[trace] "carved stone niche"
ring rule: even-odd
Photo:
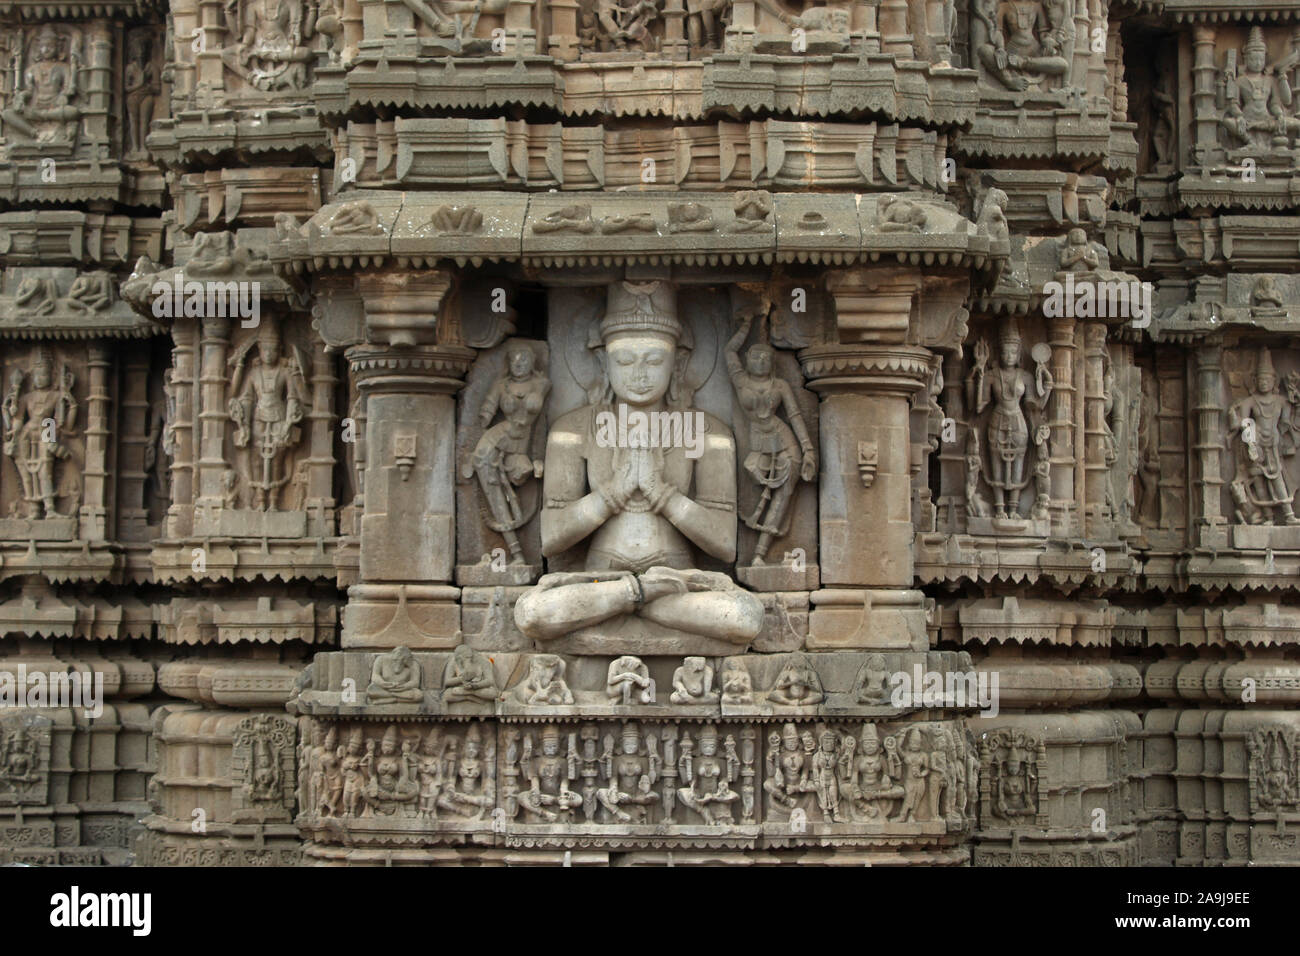
[[[221,96],[225,105],[273,99],[300,98],[310,87],[317,50],[324,52],[328,37],[316,29],[318,8],[304,0],[238,0],[225,6],[221,12],[224,22],[219,25],[201,19],[201,8],[197,0],[180,0],[171,8],[178,55],[176,93],[182,96],[202,95],[187,106],[209,107],[218,104],[201,98]]]
[[[211,431],[220,436],[221,471],[213,460],[199,462],[200,478],[194,525],[195,534],[243,537],[297,538],[333,534],[333,386],[332,363],[321,363],[320,347],[307,332],[305,317],[262,315],[254,328],[245,328],[242,320],[203,320],[202,336],[222,349],[222,385],[206,379],[200,387],[200,417],[220,411],[223,421]]]
[[[726,34],[726,48],[729,53],[750,50],[761,53],[797,55],[847,52],[855,39],[861,44],[863,36],[874,40],[874,49],[863,48],[863,52],[880,52],[880,35],[876,28],[877,10],[875,5],[862,2],[816,3],[809,0],[763,3],[752,0],[735,0]]]
[[[738,467],[732,385],[720,362],[731,330],[730,301],[722,294],[701,289],[679,296],[675,285],[658,279],[626,280],[595,289],[551,289],[549,335],[552,377],[541,525],[542,550],[550,572],[514,605],[518,629],[550,650],[607,654],[733,654],[757,638],[763,623],[763,602],[738,586],[728,572],[736,557]],[[794,470],[784,467],[782,477],[794,480]]]
[[[18,805],[42,805],[47,803],[50,771],[52,722],[50,718],[25,710],[19,710],[0,717],[0,807]]]
[[[764,725],[763,812],[765,836],[798,843],[820,834],[881,833],[935,837],[971,828],[976,812],[978,754],[960,722],[932,722],[897,725],[838,721],[830,723],[771,723]]]
[[[232,741],[231,772],[236,785],[232,795],[232,821],[236,823],[292,820],[297,777],[295,769],[296,723],[283,715],[259,714],[242,720],[234,730]]]
[[[299,797],[302,811],[299,823],[317,843],[335,843],[342,834],[350,844],[381,844],[402,833],[419,834],[421,843],[462,842],[467,833],[489,834],[500,831],[503,815],[498,805],[496,724],[472,722],[406,723],[317,721],[304,718],[300,759]]]
[[[1049,527],[1050,482],[1048,444],[1051,434],[1048,413],[1053,381],[1049,367],[1052,351],[1039,330],[1031,327],[1029,345],[1015,317],[1002,317],[973,333],[974,345],[968,349],[969,363],[964,372],[965,395],[953,396],[965,412],[956,436],[964,455],[944,457],[942,468],[946,471],[960,468],[963,475],[966,529],[972,534],[1046,537]]]
[[[740,521],[736,577],[748,587],[761,592],[815,590],[819,585],[819,570],[814,561],[817,550],[817,479],[819,459],[819,404],[815,394],[803,387],[803,371],[794,353],[776,345],[806,340],[808,330],[788,321],[802,316],[785,312],[779,289],[753,286],[732,287],[732,327],[723,351],[733,390],[733,426],[736,438],[738,470],[737,502]]]
[[[149,162],[146,143],[152,120],[169,115],[170,83],[164,80],[165,68],[165,34],[158,26],[131,28],[123,34],[121,127],[122,133],[121,153],[128,161]]]
[[[1080,71],[1076,64],[1081,55],[1086,65],[1090,41],[1088,33],[1093,22],[1085,15],[1077,24],[1072,6],[1067,0],[971,0],[968,39],[968,63],[979,72],[982,85],[998,91],[1021,93],[1049,92],[1065,86],[1082,86]]]
[[[382,8],[382,13],[372,18],[368,12],[364,20],[366,32],[362,42],[363,50],[373,47],[378,40],[407,51],[411,49],[413,36],[416,55],[434,57],[494,57],[536,53],[537,33],[534,28],[536,0],[431,0],[407,3],[399,0],[381,0],[364,5]]]
[[[78,144],[82,117],[89,107],[88,70],[85,59],[92,54],[86,47],[88,37],[82,25],[40,23],[19,29],[13,37],[11,48],[13,83],[7,84],[0,114],[4,124],[4,136],[11,154],[32,151],[48,156],[71,157]]]
[[[1236,549],[1259,551],[1300,551],[1300,518],[1295,515],[1294,497],[1300,476],[1294,420],[1300,405],[1300,356],[1292,349],[1274,346],[1267,340],[1243,339],[1223,351],[1224,450],[1222,508],[1231,526],[1231,543]]]
[[[570,10],[551,5],[552,19],[549,41],[552,47],[564,51],[576,44],[583,61],[626,61],[663,58],[684,59],[686,51],[683,39],[683,17],[687,15],[680,3],[667,10],[664,4],[634,0],[578,0]],[[693,5],[692,30],[698,32],[697,50],[703,42],[716,49],[722,25],[719,21],[728,5],[726,0],[706,0]],[[712,27],[706,37],[706,19]]]
[[[541,546],[538,525],[547,427],[546,400],[551,387],[547,345],[543,342],[512,337],[496,347],[480,353],[459,396],[457,438],[457,512],[465,518],[457,523],[457,583],[464,586],[515,586],[533,583],[541,572]]]
[[[3,420],[3,449],[6,463],[0,471],[0,504],[6,517],[0,518],[0,540],[65,541],[77,538],[87,462],[87,423],[90,412],[84,384],[88,377],[86,349],[40,345],[8,350],[0,362],[4,380],[4,396],[0,408]]]

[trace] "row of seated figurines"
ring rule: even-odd
[[[338,745],[338,730],[317,727],[306,757],[310,805],[317,817],[397,817],[494,823],[520,818],[531,823],[577,823],[626,824],[666,823],[755,824],[759,791],[766,795],[765,821],[797,827],[806,822],[909,824],[937,821],[961,828],[974,805],[977,768],[974,745],[962,730],[942,724],[913,725],[883,736],[877,724],[865,723],[857,731],[826,726],[771,728],[765,758],[757,758],[757,727],[719,728],[711,722],[682,729],[670,724],[646,732],[634,722],[624,722],[616,735],[612,725],[585,724],[570,730],[553,724],[542,727],[539,742],[532,730],[503,727],[504,759],[498,769],[495,742],[473,723],[465,730],[435,727],[426,734],[389,725],[378,745],[354,727],[345,746]],[[679,806],[690,812],[676,820]]]
[[[503,695],[491,662],[486,655],[462,644],[456,648],[444,667],[441,701],[444,706],[468,703],[493,704],[502,699],[527,706],[574,706],[575,698],[564,677],[568,662],[556,654],[538,654],[530,657],[525,678]],[[719,676],[705,656],[687,656],[673,674],[670,703],[681,706],[723,704],[742,707],[757,703],[751,676],[742,658],[724,658]],[[421,704],[426,700],[421,667],[409,648],[401,647],[375,657],[365,698],[368,705]],[[820,677],[806,654],[790,654],[765,697],[767,703],[783,707],[807,707],[822,704],[827,699]],[[608,664],[604,695],[608,704],[618,706],[649,705],[657,702],[657,685],[646,664],[637,656],[621,655]],[[890,699],[889,672],[884,654],[869,654],[862,665],[853,689],[852,698],[863,705],[882,705]]]

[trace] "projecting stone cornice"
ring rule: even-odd
[[[282,273],[315,273],[394,264],[400,268],[427,267],[441,260],[477,265],[485,261],[516,262],[545,267],[639,264],[721,265],[790,262],[838,265],[870,262],[897,263],[996,272],[1005,258],[1007,245],[991,238],[944,201],[922,194],[789,194],[752,190],[733,193],[544,194],[360,192],[326,206],[301,227],[282,224],[269,248],[270,259]]]

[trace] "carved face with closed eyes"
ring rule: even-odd
[[[649,406],[659,403],[668,391],[674,373],[676,352],[676,343],[672,337],[655,332],[617,332],[605,343],[607,375],[610,387],[617,399],[633,406]]]

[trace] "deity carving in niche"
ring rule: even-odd
[[[70,458],[71,452],[65,441],[76,429],[79,406],[73,393],[76,378],[66,364],[62,365],[56,382],[52,356],[43,346],[35,351],[29,381],[20,368],[15,370],[0,408],[3,415],[4,452],[12,459],[19,474],[26,518],[58,517],[56,502],[59,492],[56,480],[56,463]]]
[[[593,21],[584,32],[584,45],[604,51],[624,51],[657,52],[661,39],[651,28],[660,19],[662,0],[595,0],[589,11]]]
[[[225,63],[256,89],[267,91],[306,88],[308,81],[308,64],[313,55],[307,44],[315,31],[317,8],[314,3],[297,0],[225,0],[226,36],[239,39],[237,46],[223,51]]]
[[[145,143],[160,92],[159,75],[153,61],[153,45],[151,35],[145,31],[135,31],[128,36],[123,87],[127,113],[126,134],[126,155],[145,153]]]
[[[1067,75],[1075,41],[1074,25],[1069,13],[1069,4],[1058,0],[973,0],[970,39],[972,58],[986,78],[994,79],[1007,89],[1014,91],[1059,86]]]
[[[583,796],[572,786],[579,777],[579,758],[576,732],[569,735],[567,753],[561,753],[561,731],[556,725],[547,725],[541,732],[541,753],[536,753],[532,733],[524,734],[519,764],[524,785],[517,797],[519,806],[539,822],[555,823],[569,820],[574,809],[583,805]]]
[[[1045,752],[1041,741],[1019,730],[1004,730],[991,732],[981,744],[981,775],[989,780],[988,791],[991,803],[986,809],[990,815],[1013,825],[1025,817],[1038,815],[1040,790],[1039,768]]]
[[[763,566],[773,538],[783,536],[788,530],[788,507],[798,480],[813,481],[817,471],[817,459],[809,433],[790,384],[773,372],[773,348],[763,341],[769,303],[763,302],[757,311],[760,316],[759,342],[750,347],[743,365],[738,353],[751,327],[753,312],[743,312],[740,325],[726,346],[727,366],[738,403],[749,423],[749,450],[742,467],[762,492],[752,513],[744,518],[746,525],[759,532],[752,565]],[[789,425],[778,416],[781,410],[788,417]]]
[[[300,354],[291,359],[283,353],[280,331],[274,321],[264,320],[256,338],[249,338],[230,360],[232,367],[229,414],[236,427],[234,442],[236,448],[247,449],[242,469],[245,482],[252,492],[251,503],[254,511],[276,511],[282,489],[293,477],[287,463],[288,453],[301,442],[300,424],[306,411],[305,361]],[[248,353],[256,343],[258,355],[245,375]]]
[[[289,718],[266,714],[261,714],[241,720],[232,740],[232,773],[243,782],[238,796],[243,805],[235,811],[255,810],[260,815],[266,812],[286,816],[292,803],[293,761],[296,734],[293,722]]]
[[[656,280],[646,283],[619,282],[609,286],[607,310],[589,342],[604,372],[597,400],[554,421],[549,433],[544,473],[544,503],[541,519],[542,551],[549,558],[587,541],[585,571],[549,573],[519,599],[515,607],[516,624],[526,636],[546,641],[599,624],[606,635],[630,624],[633,639],[648,632],[694,635],[743,646],[759,634],[763,620],[763,604],[722,573],[694,570],[693,547],[723,562],[736,559],[735,445],[726,424],[685,404],[680,387],[694,339],[678,320],[675,288]],[[641,442],[632,428],[623,439],[608,423],[622,415],[627,422],[636,414],[648,423],[671,423],[673,416],[703,425],[703,439],[692,458],[685,442]]]
[[[1300,524],[1294,510],[1293,497],[1285,472],[1283,459],[1294,457],[1296,448],[1295,408],[1300,402],[1300,373],[1290,372],[1285,382],[1285,395],[1277,391],[1277,378],[1269,349],[1260,348],[1254,375],[1254,386],[1246,397],[1234,402],[1228,410],[1228,437],[1237,439],[1238,449],[1236,475],[1230,487],[1239,522],[1255,524],[1272,524],[1276,513],[1287,525]]]
[[[485,430],[475,447],[465,469],[465,478],[476,474],[487,508],[486,523],[489,528],[502,534],[510,553],[510,564],[523,565],[526,560],[517,532],[536,513],[522,506],[517,488],[532,479],[543,477],[545,462],[531,458],[534,426],[543,409],[550,383],[545,371],[537,367],[537,353],[525,343],[508,350],[506,371],[490,388],[479,411],[479,423]],[[499,412],[503,421],[490,424]]]
[[[1300,751],[1296,732],[1284,726],[1274,725],[1255,729],[1246,742],[1250,763],[1250,778],[1252,802],[1261,809],[1279,811],[1300,806]]]
[[[47,24],[38,29],[26,48],[26,64],[22,44],[16,44],[11,72],[16,81],[11,101],[2,114],[7,136],[47,144],[74,145],[76,140],[81,111],[77,104],[81,63],[81,34],[75,30],[61,31]]]
[[[999,334],[999,366],[989,370],[990,348],[984,339],[977,340],[974,349],[974,364],[967,383],[969,408],[977,415],[994,405],[986,427],[988,459],[987,481],[994,494],[994,517],[999,519],[1018,518],[1020,493],[1034,476],[1026,475],[1026,460],[1032,422],[1034,439],[1041,455],[1047,436],[1042,416],[1055,383],[1046,363],[1050,357],[1050,348],[1036,346],[1032,353],[1036,366],[1033,374],[1020,367],[1021,351],[1020,334],[1013,320],[1007,320]],[[1040,486],[1040,499],[1046,490]]]
[[[485,743],[478,724],[471,724],[464,733],[463,742],[458,748],[455,736],[449,740],[444,757],[442,787],[438,802],[438,807],[456,816],[470,820],[484,820],[495,803],[495,745],[490,735]]]
[[[0,779],[11,786],[36,782],[39,778],[39,752],[37,740],[22,723],[18,723],[0,739]]]
[[[734,805],[741,797],[731,786],[738,779],[739,761],[734,758],[734,740],[730,755],[725,759],[718,756],[718,731],[715,725],[705,724],[698,732],[699,754],[695,756],[693,742],[688,734],[683,737],[681,753],[678,760],[678,779],[686,785],[677,789],[677,802],[698,814],[706,825],[734,823]]]
[[[596,799],[615,820],[625,823],[641,823],[646,821],[651,806],[659,802],[661,796],[652,788],[658,783],[662,768],[657,739],[654,734],[646,734],[644,740],[636,723],[623,724],[618,751],[616,753],[614,734],[605,734],[604,748],[600,761],[600,770],[609,785],[596,791]]]
[[[1228,51],[1218,88],[1220,125],[1226,136],[1225,146],[1262,151],[1285,147],[1300,129],[1300,119],[1291,115],[1293,96],[1287,75],[1296,62],[1294,56],[1281,63],[1267,65],[1267,49],[1262,28],[1252,27],[1242,51],[1242,63],[1239,70],[1236,49]]]

